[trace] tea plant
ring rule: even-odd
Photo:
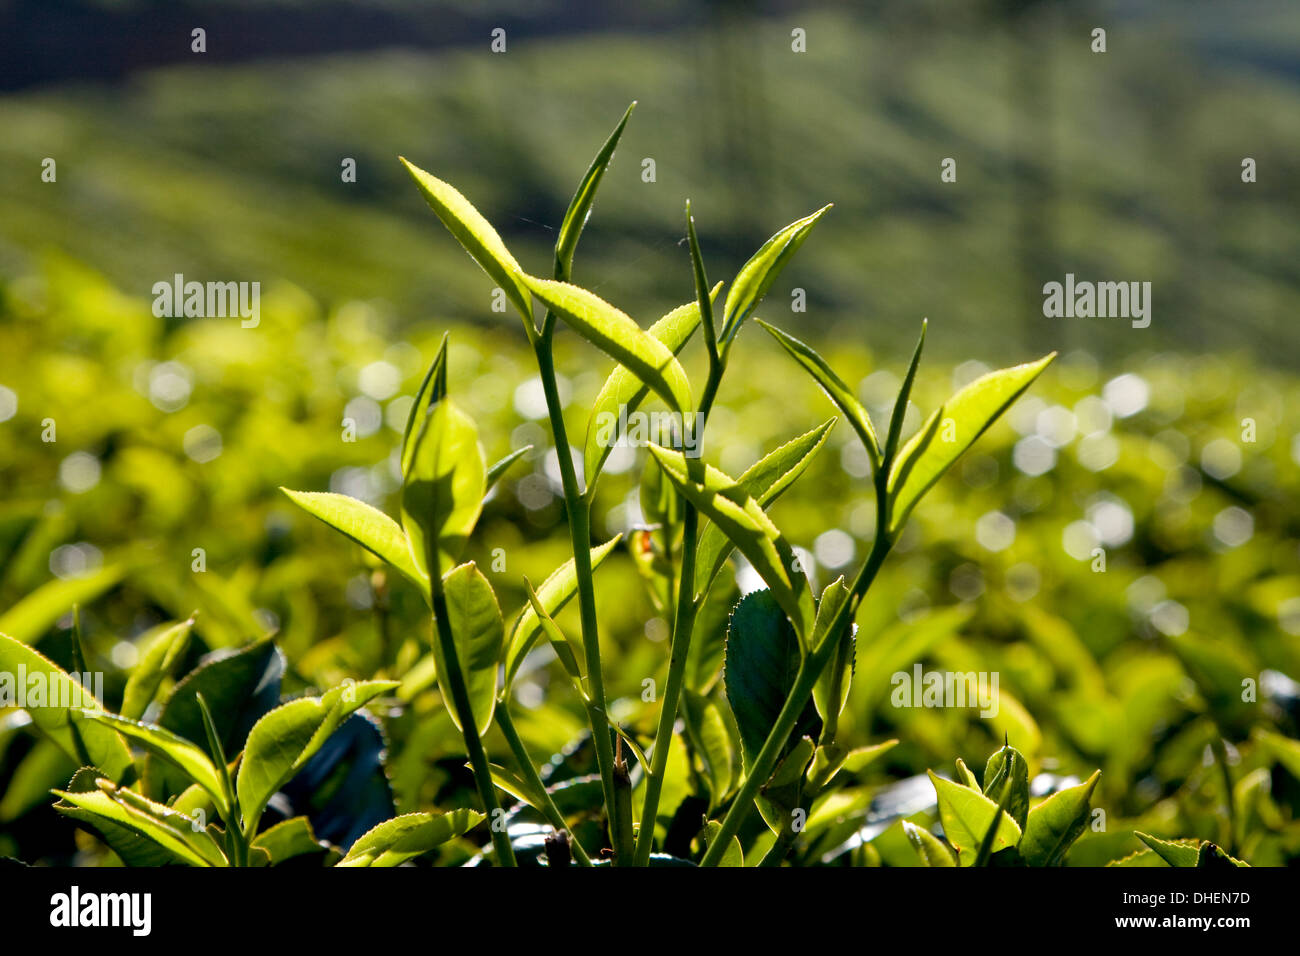
[[[573,557],[530,595],[507,637],[493,587],[472,562],[457,565],[490,485],[516,456],[487,468],[474,424],[446,392],[446,350],[439,353],[412,408],[401,451],[404,479],[400,524],[370,506],[337,494],[288,492],[298,504],[352,538],[416,583],[430,603],[439,686],[465,742],[483,806],[491,818],[500,814],[495,786],[531,804],[558,830],[566,826],[510,719],[511,683],[525,654],[542,635],[551,643],[587,713],[596,755],[613,864],[650,863],[677,719],[683,710],[714,784],[708,805],[722,815],[709,823],[703,866],[737,859],[738,833],[757,805],[778,837],[767,857],[779,863],[800,828],[801,800],[826,788],[845,765],[862,766],[879,751],[846,751],[836,744],[836,726],[852,677],[853,617],[913,508],[936,481],[1035,379],[1054,356],[989,374],[960,390],[904,443],[903,423],[924,341],[924,327],[882,443],[863,405],[814,349],[765,322],[763,326],[820,385],[852,426],[873,464],[878,527],[873,548],[856,574],[815,595],[793,549],[765,510],[801,473],[824,442],[833,420],[777,448],[735,479],[677,446],[648,445],[653,466],[645,472],[641,501],[657,526],[633,534],[631,544],[653,592],[672,617],[669,666],[654,743],[647,756],[607,715],[593,572],[617,541],[592,546],[590,503],[611,443],[598,429],[601,413],[633,411],[653,393],[685,422],[695,421],[697,449],[740,331],[829,206],[778,230],[738,272],[715,317],[718,286],[710,286],[688,203],[687,230],[696,297],[645,330],[618,308],[570,281],[577,242],[631,111],[631,106],[584,175],[559,229],[551,279],[526,273],[482,214],[452,186],[403,160],[427,202],[459,243],[498,285],[518,311],[536,360],[559,464]],[[704,653],[695,648],[696,626],[732,550],[740,552],[768,587],[735,605],[726,635],[726,691],[745,768],[733,795],[724,750],[732,745],[714,699],[688,686],[687,671]],[[561,321],[618,363],[595,401],[587,426],[581,483],[572,457],[554,367],[553,338]],[[509,743],[521,775],[515,781],[489,763],[481,739],[495,719]],[[701,328],[708,372],[697,403],[677,355]],[[565,633],[553,619],[560,606],[577,596],[581,633]],[[623,747],[635,754],[644,783],[639,815],[634,811],[632,774]],[[504,827],[491,828],[498,862],[515,859]],[[569,840],[578,862],[591,862],[591,853],[576,840]]]

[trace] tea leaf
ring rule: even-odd
[[[391,681],[366,681],[338,686],[320,697],[302,697],[283,704],[263,716],[250,731],[236,782],[236,790],[247,836],[255,833],[263,811],[271,797],[303,767],[347,717],[374,698],[399,685]]]
[[[1171,867],[1193,868],[1198,865],[1200,853],[1200,841],[1194,840],[1166,841],[1139,831],[1134,831],[1134,835],[1153,851]]]
[[[816,428],[790,441],[767,454],[738,477],[735,482],[765,510],[800,477],[824,445],[836,420],[831,419]],[[733,547],[717,524],[708,524],[701,531],[698,538],[695,581],[696,601],[704,596],[723,567]]]
[[[1250,865],[1229,855],[1213,842],[1207,841],[1199,848],[1197,868],[1241,868]]]
[[[956,765],[960,779],[958,782],[972,789],[982,792],[977,779],[961,758],[956,758]]]
[[[769,591],[760,590],[745,596],[733,610],[727,637],[724,673],[726,695],[737,723],[746,767],[751,766],[764,744],[794,686],[801,659],[798,639],[787,618]],[[817,724],[816,710],[810,701],[791,735],[796,740]]]
[[[633,101],[590,165],[569,205],[559,230],[555,247],[556,277],[567,280],[571,274],[573,258],[580,235],[589,217],[596,193],[605,172],[612,160],[615,149],[637,102]]]
[[[766,295],[774,281],[822,216],[832,207],[828,204],[815,212],[788,225],[769,238],[738,272],[724,304],[720,342],[725,356],[740,327]]]
[[[485,495],[504,474],[513,463],[533,449],[533,445],[529,444],[511,452],[490,466],[487,470],[485,482]]]
[[[260,833],[251,843],[251,848],[262,849],[269,857],[269,865],[278,865],[289,859],[310,854],[325,854],[330,852],[329,844],[317,839],[309,819],[304,816],[297,816],[280,822]],[[335,850],[332,854],[337,858],[339,851]]]
[[[532,606],[527,606],[517,620],[511,632],[505,657],[505,688],[509,687],[517,673],[520,665],[542,631],[538,617]],[[577,581],[573,558],[569,559],[548,576],[536,592],[539,602],[546,611],[553,616],[559,612],[577,591]],[[590,558],[593,571],[600,566],[621,539],[621,535],[617,535],[603,544],[591,549]]]
[[[359,544],[397,570],[419,586],[422,591],[427,589],[427,576],[414,559],[410,542],[398,523],[381,511],[362,501],[345,495],[329,492],[305,492],[293,491],[282,487],[281,491],[302,509]]]
[[[342,867],[392,867],[419,856],[467,832],[485,819],[484,814],[470,809],[458,809],[446,813],[420,812],[401,815],[378,825],[358,839],[337,866]]]
[[[442,580],[450,627],[460,671],[463,677],[475,723],[481,736],[491,727],[496,699],[498,670],[504,639],[504,624],[494,591],[486,578],[472,561],[450,571]],[[454,724],[461,729],[460,716],[454,707],[450,684],[444,679],[448,671],[441,642],[435,638],[433,644],[439,687]]]
[[[523,277],[523,271],[495,230],[474,206],[455,188],[399,157],[401,161],[413,178],[427,202],[450,232],[477,263],[505,292],[529,327],[533,325],[531,301]]]
[[[999,814],[997,805],[978,791],[938,776],[931,771],[929,775],[937,793],[939,814],[946,838],[958,852],[960,866],[972,866],[981,842],[996,816],[1000,817],[992,845],[992,852],[1017,845],[1022,831],[1007,814]]]
[[[112,781],[120,780],[132,764],[131,752],[116,731],[101,724],[73,723],[73,715],[88,709],[97,711],[103,708],[89,688],[83,686],[55,664],[30,647],[0,632],[0,699],[7,699],[5,704],[14,704],[25,698],[29,705],[26,710],[35,726],[79,765],[88,760]],[[18,680],[25,673],[28,686],[39,676],[43,696],[38,702]]]
[[[208,703],[225,753],[235,755],[243,749],[248,732],[255,722],[279,703],[284,657],[269,638],[234,651],[221,649],[205,657],[201,663],[173,688],[156,722],[161,727],[186,740],[201,740],[205,735],[204,720],[196,698],[201,694]],[[147,763],[146,778],[159,777],[164,793],[180,792],[188,785],[169,764],[155,765],[151,757]]]
[[[850,624],[841,638],[834,656],[823,671],[814,686],[813,697],[816,707],[824,722],[830,722],[839,716],[847,702],[852,678],[855,656],[855,625]],[[826,636],[831,622],[841,607],[852,595],[842,577],[825,588],[818,606],[811,645],[816,648]]]
[[[585,649],[580,638],[562,630],[545,610],[530,583],[526,578],[525,583],[531,608],[536,615],[543,632],[547,637],[563,667],[575,683],[575,687],[582,693],[581,681],[585,676]]]
[[[455,565],[480,515],[486,484],[486,465],[475,422],[449,400],[443,400],[434,407],[422,428],[402,492],[401,515],[414,565],[425,575],[436,569],[439,574]]]
[[[594,401],[588,418],[584,448],[584,479],[588,494],[620,434],[616,427],[608,427],[619,421],[621,408],[629,415],[637,410],[649,393],[649,386],[623,365],[619,365],[608,377]],[[699,303],[691,302],[672,310],[652,325],[647,332],[675,355],[680,353],[700,324]],[[720,283],[712,291],[711,296],[716,296]]]
[[[227,819],[230,809],[224,790],[220,773],[207,754],[195,744],[163,728],[102,712],[87,712],[81,719],[106,725],[177,767],[210,796],[223,819]]]
[[[1090,799],[1100,777],[1100,771],[1096,771],[1085,783],[1056,792],[1029,812],[1019,850],[1028,866],[1054,866],[1060,864],[1070,847],[1085,830],[1088,820]]]
[[[76,792],[55,790],[55,794],[61,798],[54,806],[59,812],[100,829],[107,836],[116,828],[121,828],[155,843],[181,861],[199,867],[228,866],[226,856],[205,828],[195,829],[194,820],[161,804],[149,800],[138,794],[112,786],[108,781],[101,779],[99,789]]]
[[[900,450],[888,479],[891,516],[889,526],[891,533],[901,527],[918,501],[941,476],[1030,385],[1055,357],[1055,352],[1035,362],[991,372],[964,387],[945,403]]]
[[[135,665],[131,670],[126,683],[120,713],[125,719],[136,720],[143,716],[164,680],[188,648],[194,621],[193,617],[183,622],[161,625],[137,641],[143,648]]]
[[[567,283],[524,276],[529,289],[555,314],[591,343],[612,357],[663,399],[672,410],[685,414],[692,406],[689,382],[669,347],[643,330],[627,315],[589,291]]]
[[[736,480],[697,459],[688,459],[679,452],[670,451],[652,443],[648,447],[668,477],[701,514],[713,521],[730,542],[748,559],[791,620],[801,645],[806,642],[814,615],[812,595],[805,574],[794,570],[795,559],[791,548],[760,506]]]
[[[744,867],[744,862],[743,848],[737,836],[732,836],[726,849],[717,863],[718,867]],[[721,823],[712,820],[707,823],[705,831],[705,840],[706,846],[712,844],[721,831]]]
[[[403,477],[408,471],[415,451],[415,441],[419,433],[417,425],[425,419],[430,408],[447,395],[447,376],[446,359],[449,334],[444,332],[438,351],[421,384],[409,411],[404,428],[400,460]]]
[[[1029,789],[1028,766],[1022,754],[1011,746],[1004,746],[991,755],[985,766],[983,794],[991,799],[996,795],[1000,796],[1009,775],[1012,781],[1012,785],[1005,811],[1024,829],[1029,806]]]
[[[868,452],[874,464],[880,461],[880,446],[868,413],[851,389],[829,366],[823,358],[809,346],[760,319],[756,319],[801,366],[805,368],[832,401],[843,413]]]
[[[905,377],[898,394],[890,421],[883,457],[883,461],[892,462],[897,449],[910,398],[911,393],[924,344],[928,321],[923,319],[921,332]]]
[[[686,730],[704,766],[709,785],[709,811],[715,809],[730,795],[739,775],[738,756],[725,720],[717,703],[687,687],[683,689],[682,705]]]
[[[915,850],[923,865],[927,867],[956,867],[957,863],[951,851],[942,841],[927,830],[905,820],[901,823],[909,842]]]

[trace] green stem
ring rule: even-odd
[[[641,825],[636,844],[636,865],[648,865],[653,843],[656,819],[681,693],[697,607],[693,595],[698,521],[698,515],[694,507],[686,503],[684,515],[683,554],[670,655],[669,671],[662,701],[642,810]]]
[[[571,537],[583,642],[585,649],[589,695],[587,707],[613,843],[615,865],[626,864],[632,857],[635,847],[626,844],[621,835],[631,829],[621,827],[614,778],[614,760],[602,673],[590,550],[590,503],[579,490],[556,383],[552,347],[554,322],[548,310],[543,323],[543,330],[535,345],[535,353],[555,443]]]
[[[520,767],[526,781],[542,798],[544,806],[538,807],[556,830],[566,830],[569,834],[569,846],[579,866],[590,867],[592,862],[573,832],[569,830],[565,821],[540,777],[514,725],[505,700],[500,700],[496,712],[498,723]]]
[[[752,811],[758,792],[771,776],[781,752],[809,699],[818,678],[835,653],[842,632],[850,623],[861,596],[872,583],[892,544],[885,527],[881,524],[871,552],[855,580],[850,598],[842,604],[821,642],[801,664],[793,687],[749,774],[724,818],[719,832],[700,862],[700,866],[716,866],[731,838],[735,836]]]
[[[698,606],[695,596],[695,575],[698,529],[698,513],[692,504],[683,498],[683,546],[670,655],[669,671],[663,697],[641,815],[641,828],[638,834],[635,851],[636,865],[648,865],[653,843],[656,819],[669,756]],[[697,448],[702,445],[702,431],[717,395],[722,373],[722,366],[711,360],[709,375],[699,408],[696,442]]]
[[[1237,827],[1234,788],[1226,747],[1220,728],[1216,725],[1214,729],[1214,737],[1211,743],[1211,747],[1219,766],[1223,781],[1225,793],[1225,802],[1228,818],[1228,849],[1230,854],[1237,854]]]
[[[447,606],[440,576],[435,566],[430,574],[431,592],[435,626],[446,672],[445,676],[452,693],[452,702],[458,717],[479,794],[487,815],[492,842],[496,853],[498,865],[513,867],[516,863],[508,833],[497,828],[499,806],[486,753],[479,735],[451,630]]]

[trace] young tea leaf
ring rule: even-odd
[[[956,867],[957,863],[951,851],[941,840],[923,828],[904,820],[902,826],[909,842],[915,850],[923,865],[927,867]]]
[[[468,693],[470,706],[479,735],[486,734],[491,725],[496,699],[498,671],[504,638],[504,625],[495,594],[486,578],[472,561],[447,572],[443,582],[450,627],[460,671]],[[441,643],[435,637],[433,644],[439,687],[454,722],[461,729],[460,716],[454,707],[450,683],[446,679],[448,669]]]
[[[115,830],[124,829],[157,844],[178,860],[197,867],[228,866],[226,856],[206,829],[196,829],[191,818],[133,792],[115,787],[107,780],[101,778],[98,789],[78,792],[54,791],[61,799],[54,805],[56,810],[68,816],[96,827],[108,838]]]
[[[901,528],[915,505],[936,481],[1031,384],[1054,358],[1055,352],[1038,361],[989,373],[961,389],[902,447],[892,467],[888,481],[890,505],[890,533]]]
[[[1171,867],[1194,868],[1198,865],[1200,854],[1200,840],[1191,840],[1169,841],[1160,839],[1139,831],[1134,831],[1134,835],[1153,851]]]
[[[763,457],[736,479],[736,484],[765,510],[801,476],[824,445],[836,420],[831,419],[816,428],[784,444]],[[733,546],[715,523],[704,526],[698,538],[695,585],[696,601],[704,596],[725,564]]]
[[[103,712],[86,712],[81,719],[103,723],[135,742],[151,753],[164,759],[178,768],[192,781],[200,786],[212,799],[223,819],[227,819],[230,809],[225,793],[220,772],[200,747],[163,728],[153,725],[141,723]]]
[[[555,314],[591,343],[612,357],[664,400],[672,410],[685,414],[692,406],[689,383],[685,373],[668,346],[643,330],[627,315],[589,291],[567,283],[525,276],[524,280],[533,294]]]
[[[400,572],[424,591],[428,587],[427,576],[416,562],[408,538],[396,521],[372,506],[355,498],[332,492],[305,492],[293,491],[282,487],[281,491],[301,508],[362,546]]]
[[[247,836],[255,834],[263,811],[273,795],[298,772],[350,715],[381,694],[399,685],[391,681],[368,681],[342,685],[331,690],[321,697],[302,697],[283,704],[263,716],[250,731],[236,782],[236,792]]]
[[[995,817],[999,817],[998,826],[991,845],[992,852],[1016,846],[1021,837],[1021,830],[1007,814],[999,814],[997,805],[978,791],[928,772],[936,791],[940,818],[946,838],[958,852],[960,866],[973,866],[980,845]]]
[[[566,282],[571,275],[573,258],[580,235],[590,215],[596,193],[605,172],[612,160],[615,150],[636,103],[633,101],[592,162],[579,185],[569,205],[561,225],[555,246],[556,278]]]
[[[486,465],[475,422],[449,400],[443,400],[434,407],[422,429],[403,489],[401,505],[402,524],[410,544],[410,556],[421,573],[427,575],[436,569],[440,575],[455,565],[481,513],[486,484]]]
[[[523,271],[495,230],[474,206],[455,188],[399,157],[401,161],[414,180],[427,202],[450,232],[477,263],[505,292],[517,309],[527,326],[533,327],[531,300],[523,278]]]
[[[776,340],[814,379],[832,401],[844,414],[866,449],[874,465],[879,462],[881,453],[878,439],[866,409],[857,398],[850,387],[835,373],[821,356],[809,346],[760,319],[756,319]]]
[[[1088,821],[1090,798],[1100,778],[1100,771],[1096,771],[1088,780],[1081,784],[1057,792],[1035,807],[1028,814],[1019,848],[1022,857],[1028,866],[1059,866],[1070,847],[1084,831]]]
[[[154,699],[163,681],[183,656],[188,647],[194,621],[193,617],[183,622],[160,625],[137,641],[143,648],[127,679],[120,711],[122,717],[132,720],[140,719]]]
[[[131,752],[116,731],[106,725],[73,720],[84,710],[102,710],[102,706],[91,691],[37,651],[7,635],[0,633],[0,697],[7,697],[7,705],[18,700],[17,674],[26,674],[29,688],[22,688],[27,710],[35,727],[54,742],[62,751],[79,764],[88,760],[112,781],[120,780],[132,764]],[[40,689],[39,699],[31,689]],[[32,679],[38,676],[42,678],[38,683]]]
[[[744,321],[748,318],[767,293],[774,281],[822,216],[832,207],[828,204],[815,212],[784,227],[766,241],[737,274],[724,304],[723,319],[720,341],[725,355]]]
[[[985,768],[983,794],[991,799],[1000,798],[1006,781],[1010,777],[1012,784],[1005,811],[1024,829],[1029,805],[1029,789],[1028,766],[1022,754],[1011,746],[1004,746],[990,756]]]
[[[342,867],[392,867],[423,854],[467,832],[485,819],[484,814],[470,809],[459,809],[444,813],[409,813],[381,823],[358,839],[337,866]]]
[[[505,687],[509,688],[523,660],[541,633],[540,620],[531,606],[526,606],[512,629],[505,658]],[[578,590],[574,559],[570,559],[550,574],[536,592],[539,602],[549,615],[555,616]],[[593,571],[601,565],[622,538],[620,534],[603,544],[591,549],[590,556]]]
[[[609,375],[593,403],[588,419],[584,447],[584,467],[585,485],[589,493],[612,449],[620,436],[618,425],[622,409],[628,417],[643,403],[650,389],[635,373],[620,365]],[[647,334],[660,342],[675,355],[680,353],[700,324],[699,303],[687,303],[671,311],[652,325]],[[715,296],[721,284],[710,295]]]
[[[755,499],[735,480],[698,459],[687,459],[682,453],[670,451],[652,443],[648,447],[668,477],[703,516],[708,517],[748,560],[771,590],[777,602],[790,618],[801,645],[805,644],[809,636],[815,610],[810,587],[803,572],[795,569],[796,564],[792,549]]]
[[[421,384],[409,411],[403,434],[400,463],[403,476],[408,472],[415,449],[415,441],[419,433],[418,425],[426,419],[429,409],[447,395],[447,369],[446,362],[449,333],[444,333],[437,353]]]

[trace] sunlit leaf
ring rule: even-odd
[[[456,658],[468,694],[471,711],[480,735],[485,734],[491,725],[496,701],[497,680],[504,638],[504,624],[495,594],[486,578],[472,561],[447,572],[442,582]],[[439,687],[454,723],[461,729],[461,718],[454,705],[450,684],[447,679],[448,669],[441,641],[435,635],[433,646]]]
[[[868,452],[873,462],[879,461],[880,454],[879,442],[867,411],[849,386],[833,371],[825,360],[810,346],[761,320],[756,319],[799,364],[809,373],[837,407],[841,410]]]
[[[1014,401],[1024,392],[1055,357],[1054,352],[1038,361],[989,373],[962,388],[943,405],[900,450],[889,475],[890,532],[901,527],[918,501],[943,474]]]
[[[744,321],[749,317],[771,287],[775,280],[822,216],[832,207],[828,204],[815,212],[786,226],[769,238],[738,272],[725,301],[719,341],[725,354]]]
[[[552,312],[591,343],[613,358],[662,398],[672,410],[685,414],[692,409],[690,387],[686,375],[669,347],[642,329],[627,315],[589,291],[567,283],[525,276],[528,287]]]
[[[396,569],[423,589],[427,588],[427,576],[416,562],[406,535],[400,525],[387,515],[367,503],[345,495],[329,492],[301,492],[280,488],[292,501],[307,512],[351,539]]]
[[[461,245],[489,276],[503,289],[527,324],[533,324],[531,302],[527,288],[523,281],[523,271],[495,230],[474,206],[455,188],[399,157],[430,206]]]
[[[905,820],[902,824],[909,842],[914,848],[923,865],[927,867],[954,867],[958,864],[951,851],[944,843],[927,830]]]
[[[465,833],[484,820],[484,814],[470,809],[459,809],[444,813],[425,812],[405,814],[380,824],[357,840],[337,867],[392,867],[419,856]]]
[[[282,704],[261,718],[250,731],[236,782],[236,790],[246,833],[254,833],[262,813],[271,797],[303,767],[347,717],[381,694],[398,686],[394,681],[368,681],[342,685],[331,690],[321,697],[303,697]]]
[[[130,751],[116,731],[101,724],[73,720],[84,710],[102,710],[102,706],[89,687],[72,677],[37,651],[5,634],[0,634],[0,708],[24,703],[34,725],[80,765],[88,760],[111,780],[120,781],[132,763]]]
[[[137,641],[142,648],[136,663],[129,673],[120,710],[120,716],[133,720],[141,718],[154,699],[163,681],[171,672],[188,648],[194,621],[192,617],[184,622],[161,625]]]
[[[505,686],[509,687],[525,657],[541,633],[540,621],[532,607],[528,606],[524,610],[511,631],[505,658],[506,672]],[[548,576],[536,592],[539,601],[544,609],[554,617],[577,591],[577,579],[573,559],[569,559]],[[603,544],[591,549],[590,554],[591,565],[594,571],[614,549],[622,535],[618,535]]]
[[[937,794],[940,819],[948,842],[958,851],[958,859],[961,866],[973,866],[977,851],[996,815],[999,821],[992,845],[993,852],[1016,846],[1020,839],[1022,831],[1007,814],[999,814],[997,804],[978,791],[928,772]]]
[[[1083,783],[1057,792],[1029,811],[1018,850],[1028,866],[1052,866],[1060,864],[1069,848],[1083,832],[1088,823],[1091,796],[1100,778],[1099,770]]]
[[[557,278],[567,280],[571,273],[574,254],[580,235],[589,217],[598,187],[613,157],[615,149],[637,102],[633,101],[592,162],[580,183],[567,209],[558,234],[555,246],[556,272]]]
[[[590,489],[621,434],[618,427],[621,415],[630,416],[644,401],[651,388],[627,367],[619,365],[608,377],[594,401],[588,417],[584,447],[584,470],[586,487]],[[680,353],[700,324],[699,303],[693,302],[678,307],[657,321],[647,330],[647,334],[659,341],[675,355]],[[716,296],[720,284],[710,294]]]
[[[765,510],[801,476],[824,445],[836,419],[831,419],[816,428],[787,442],[761,458],[736,479],[736,484]],[[704,595],[721,570],[732,550],[732,545],[717,524],[707,524],[700,532],[698,541],[695,586],[697,600]]]
[[[648,448],[669,478],[701,514],[717,525],[724,535],[747,559],[768,586],[776,600],[791,620],[801,643],[809,637],[815,611],[812,594],[805,575],[795,569],[796,562],[792,549],[756,500],[734,479],[697,459],[688,459],[682,454],[651,444]]]
[[[448,398],[435,405],[422,427],[403,489],[401,506],[402,524],[410,544],[410,555],[421,574],[427,575],[435,564],[440,575],[456,564],[480,515],[486,484],[486,466],[476,424]]]

